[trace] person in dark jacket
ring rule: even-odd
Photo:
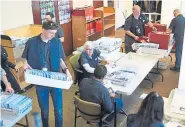
[[[55,37],[60,39],[61,42],[64,42],[64,33],[62,28],[59,24],[57,32],[55,33]],[[47,12],[45,16],[45,20],[48,21],[53,21],[54,17],[55,18],[53,13],[49,12]]]
[[[8,55],[6,51],[2,45],[1,46],[1,66],[4,70],[6,72],[6,76],[8,80],[12,86],[13,90],[14,88],[15,93],[19,92],[21,90],[20,86],[14,76],[10,70],[11,69],[9,68],[14,69],[17,71],[16,66],[12,63],[8,61]],[[1,81],[1,86],[3,91],[5,91],[6,87],[4,83]]]
[[[57,33],[58,26],[55,22],[51,21],[47,21],[42,24],[42,33],[34,37],[30,38],[27,42],[23,53],[22,56],[24,59],[24,69],[36,69],[45,71],[60,72],[61,69],[67,76],[71,78],[71,75],[64,61],[65,57],[64,50],[61,41],[57,38],[55,36],[56,31]],[[43,127],[48,127],[49,125],[49,96],[50,94],[53,102],[53,103],[55,118],[55,127],[62,127],[63,123],[63,99],[62,90],[63,89],[44,86],[36,85],[36,92],[40,109],[41,109],[41,115]]]
[[[138,41],[139,37],[140,37],[144,36],[145,24],[149,25],[150,28],[152,28],[152,30],[156,31],[156,29],[150,21],[149,23],[149,20],[144,16],[146,15],[141,14],[141,9],[138,5],[134,5],[133,8],[133,13],[126,19],[124,28],[125,32],[125,52],[127,53],[131,51],[133,52],[132,47],[131,47],[133,43],[141,43]]]
[[[128,115],[127,120],[127,127],[164,127],[164,124],[162,123],[163,119],[163,115],[164,111],[163,112],[164,103],[163,99],[159,94],[155,92],[152,92],[147,95],[147,96],[143,101],[139,110],[136,114],[132,114]]]
[[[175,43],[176,47],[176,51],[175,55],[176,59],[175,66],[170,68],[170,70],[180,72],[181,62],[182,55],[183,45],[184,38],[185,22],[185,18],[181,13],[179,9],[175,9],[173,13],[174,13],[175,18],[173,18],[167,31],[167,32],[172,33],[174,33]]]
[[[115,98],[115,93],[111,90],[109,90],[104,86],[103,81],[104,78],[107,73],[107,68],[103,65],[98,65],[95,69],[94,73],[94,77],[88,78],[84,78],[81,82],[79,86],[80,98],[85,101],[92,102],[101,105],[104,110],[102,111],[106,114],[110,114],[114,109],[113,98],[116,102],[116,111],[118,112],[122,111],[123,107],[123,103],[121,99]]]

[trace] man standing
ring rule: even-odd
[[[64,42],[64,35],[63,30],[59,24],[57,31],[55,35],[55,37],[60,39],[61,42]],[[50,12],[47,12],[45,16],[45,20],[48,21],[52,21],[54,18],[54,14]]]
[[[60,67],[62,68],[63,72],[67,74],[70,78],[72,76],[71,75],[64,62],[64,58],[65,56],[62,45],[59,39],[55,37],[54,37],[56,32],[57,32],[58,27],[56,23],[52,21],[47,21],[49,22],[44,22],[42,26],[42,32],[40,35],[30,38],[26,44],[22,57],[25,59],[24,62],[24,69],[37,69],[46,71],[59,72],[60,72]],[[41,111],[41,115],[42,119],[43,127],[48,127],[49,107],[49,95],[50,93],[53,101],[55,117],[55,127],[62,127],[63,120],[62,115],[62,89],[43,86],[36,85],[36,94],[37,92],[38,101]]]
[[[173,13],[174,13],[174,17],[170,24],[169,28],[168,28],[167,32],[171,33],[175,33],[174,34],[176,49],[176,53],[175,55],[176,59],[175,66],[171,68],[170,69],[170,70],[180,72],[181,61],[183,46],[184,35],[185,25],[185,19],[182,14],[181,14],[179,9],[175,9]]]
[[[144,34],[145,24],[149,25],[149,28],[150,26],[153,30],[157,30],[156,29],[151,22],[149,22],[147,18],[142,14],[140,14],[141,10],[139,6],[138,5],[134,5],[133,8],[133,13],[126,19],[125,24],[124,31],[125,29],[125,52],[127,53],[131,51],[133,51],[131,45],[134,43],[141,43],[136,40],[140,39],[138,38],[145,35]]]

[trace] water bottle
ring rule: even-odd
[[[42,122],[41,121],[40,114],[38,112],[34,112],[33,114],[32,112],[33,122],[33,127],[42,127]]]

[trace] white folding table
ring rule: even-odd
[[[136,77],[135,75],[130,82],[124,86],[115,85],[110,83],[105,84],[105,85],[108,89],[110,87],[115,91],[121,94],[130,95],[132,94],[139,85],[145,78],[152,69],[156,64],[158,62],[158,58],[153,56],[148,56],[138,55],[140,54],[130,52],[116,62],[116,65],[119,66],[129,68],[135,68],[137,71]],[[106,80],[105,81],[106,83]]]
[[[6,113],[1,111],[1,120],[3,120],[4,126],[5,127],[12,127],[16,124],[20,126],[26,127],[30,127],[29,126],[27,115],[32,109],[32,107],[31,107],[27,109],[25,109],[27,110],[23,113],[19,115],[12,115],[8,113]],[[26,120],[26,125],[24,125],[17,122],[20,121],[24,116]]]

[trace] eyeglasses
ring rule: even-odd
[[[92,48],[90,49],[91,48],[86,48],[87,51],[92,51],[93,49]]]

